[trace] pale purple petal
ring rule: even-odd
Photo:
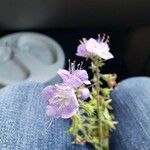
[[[77,107],[75,107],[71,105],[67,106],[69,107],[65,107],[67,108],[62,112],[61,117],[62,118],[66,119],[70,118],[77,112],[79,108]]]
[[[115,57],[109,52],[108,51],[106,55],[106,52],[103,56],[103,60],[104,59],[106,60],[111,59]]]
[[[76,88],[80,86],[84,83],[81,79],[80,81],[80,78],[76,77],[78,76],[73,75],[71,76],[70,77],[65,83],[66,83],[72,87],[75,87]]]
[[[81,86],[83,84],[91,84],[91,83],[88,79],[88,75],[86,70],[76,70],[72,73],[74,74],[70,74],[69,78],[65,83],[69,84],[71,86],[76,88],[77,87]]]
[[[51,117],[55,117],[56,118],[60,117],[60,115],[57,110],[58,108],[54,106],[47,105],[46,110],[46,112],[47,116]]]
[[[41,95],[42,93],[42,99],[46,101],[47,101],[53,96],[55,88],[52,86],[48,86],[43,89]]]
[[[74,72],[75,76],[76,76],[81,80],[82,84],[84,83],[87,84],[85,83],[90,84],[90,80],[89,82],[88,77],[89,79],[88,74],[86,70],[77,70]]]
[[[79,56],[83,57],[87,57],[88,53],[88,51],[87,51],[84,43],[80,44],[77,48],[77,52],[76,55]]]
[[[109,51],[101,51],[97,52],[97,55],[105,60],[106,60],[110,59],[114,57]]]
[[[64,69],[59,69],[57,73],[59,74],[59,75],[63,80],[65,83],[67,81],[70,75],[69,71],[68,71]]]
[[[72,98],[71,96],[70,101],[68,105],[69,106],[66,106],[61,114],[62,119],[63,118],[67,118],[66,119],[71,117],[78,111],[79,105],[79,104],[76,97],[74,93],[72,93]]]
[[[113,56],[109,51],[110,49],[107,43],[101,42],[99,44],[99,50],[95,52],[97,55],[105,60],[107,60],[113,58]]]
[[[65,118],[69,118],[73,115],[78,111],[79,104],[76,97],[74,90],[74,89],[66,84],[58,84],[51,87],[51,88],[46,88],[46,92],[48,89],[51,90],[53,89],[53,94],[50,92],[49,91],[50,95],[48,101],[48,105],[46,109],[46,113],[48,116],[58,118],[58,117]],[[48,93],[45,94],[47,95]]]
[[[74,70],[72,73],[68,74],[68,71],[67,71],[63,69],[59,70],[59,75],[60,73],[62,77],[62,73],[64,76],[65,72],[67,75],[66,75],[64,80],[63,81],[64,83],[70,85],[68,86],[76,87],[74,88],[81,86],[83,84],[90,84],[90,81],[88,79],[88,75],[86,71],[84,70]]]
[[[99,48],[99,44],[95,39],[91,38],[85,43],[85,44],[87,51],[94,54],[94,52],[98,50]]]
[[[99,49],[101,49],[103,51],[108,52],[110,49],[107,43],[103,42],[100,42],[99,45]]]
[[[107,38],[105,42],[105,40],[101,40],[99,39],[98,41],[92,38],[88,39],[90,40],[85,41],[85,43],[78,46],[77,52],[78,56],[80,56],[84,55],[84,57],[91,56],[98,56],[103,59],[106,60],[113,58],[113,56],[109,51],[110,49],[107,43]],[[86,52],[86,55],[83,54]]]

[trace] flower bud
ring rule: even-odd
[[[80,91],[80,98],[84,100],[88,99],[90,94],[90,92],[88,88],[82,88]]]

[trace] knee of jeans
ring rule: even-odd
[[[44,88],[44,84],[36,82],[29,82],[25,81],[23,82],[19,82],[13,85],[8,86],[1,89],[0,92],[0,98],[1,102],[3,101],[7,101],[21,103],[25,101],[27,102],[30,101],[37,101],[33,99],[40,99],[40,94],[43,88]]]
[[[38,82],[30,81],[24,81],[22,82],[17,82],[16,84],[10,85],[6,87],[5,86],[2,90],[8,91],[8,90],[12,92],[18,91],[22,92],[26,92],[31,89],[35,87],[40,88],[41,88],[45,85],[43,84]]]
[[[131,77],[133,78],[129,78],[124,80],[119,83],[118,84],[116,88],[112,91],[111,95],[112,99],[114,99],[118,97],[120,97],[120,95],[127,95],[125,94],[129,95],[127,94],[131,95],[135,95],[136,92],[136,94],[147,93],[147,92],[150,93],[150,78],[148,77]]]
[[[118,91],[126,89],[125,90],[139,89],[140,88],[149,87],[150,89],[150,78],[148,77],[133,77],[126,79],[118,83],[118,85],[115,89],[114,91]]]

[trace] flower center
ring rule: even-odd
[[[65,92],[61,92],[54,98],[58,101],[59,109],[61,109],[65,107],[69,104],[70,100],[69,94],[68,94]]]

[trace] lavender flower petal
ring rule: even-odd
[[[63,80],[65,83],[67,81],[70,75],[69,71],[68,71],[64,69],[59,69],[57,73],[59,74],[59,75]]]
[[[64,83],[70,85],[68,86],[72,86],[72,87],[76,88],[82,85],[83,84],[91,84],[91,83],[88,79],[88,75],[86,70],[82,70],[78,69],[79,70],[72,70],[71,68],[71,72],[68,71],[64,69],[59,69],[58,73],[63,80]]]
[[[43,89],[41,95],[42,93],[42,99],[46,101],[47,101],[53,96],[55,88],[52,86],[47,86],[47,87]]]
[[[81,80],[82,84],[84,83],[87,84],[91,84],[91,83],[88,79],[88,77],[89,79],[88,74],[86,70],[76,70],[74,74]]]
[[[74,89],[66,84],[60,84],[52,86],[51,86],[44,89],[43,95],[46,99],[48,101],[48,105],[46,109],[46,114],[51,117],[54,117],[59,118],[57,117],[65,118],[69,118],[73,115],[78,111],[79,104],[76,97],[74,90]],[[50,91],[50,92],[48,91],[49,89]],[[53,90],[53,95],[52,93]],[[49,94],[51,95],[48,95]]]
[[[91,38],[88,40],[84,41],[84,43],[80,44],[77,49],[77,54],[75,54],[82,57],[97,56],[98,56],[103,59],[106,60],[113,58],[113,56],[109,51],[110,49],[107,43],[108,41],[107,39],[105,40],[104,41],[105,37],[101,38],[103,39],[94,40],[96,39]]]
[[[52,117],[59,118],[60,116],[60,115],[57,110],[58,108],[54,106],[47,105],[46,110],[46,112],[47,116]]]
[[[66,83],[71,86],[71,87],[76,88],[82,85],[84,82],[80,80],[77,76],[73,75],[70,75],[70,78],[64,83]]]
[[[76,97],[74,93],[72,93],[72,98],[71,96],[70,101],[67,107],[64,107],[64,110],[61,115],[62,118],[66,118],[66,119],[71,117],[72,116],[78,111],[79,107],[79,105]]]
[[[77,48],[77,51],[76,55],[79,56],[83,57],[87,57],[87,55],[88,53],[84,43],[80,44]]]
[[[99,44],[95,39],[91,38],[85,43],[85,46],[88,52],[92,53],[96,55],[96,53],[94,52],[99,51]]]

